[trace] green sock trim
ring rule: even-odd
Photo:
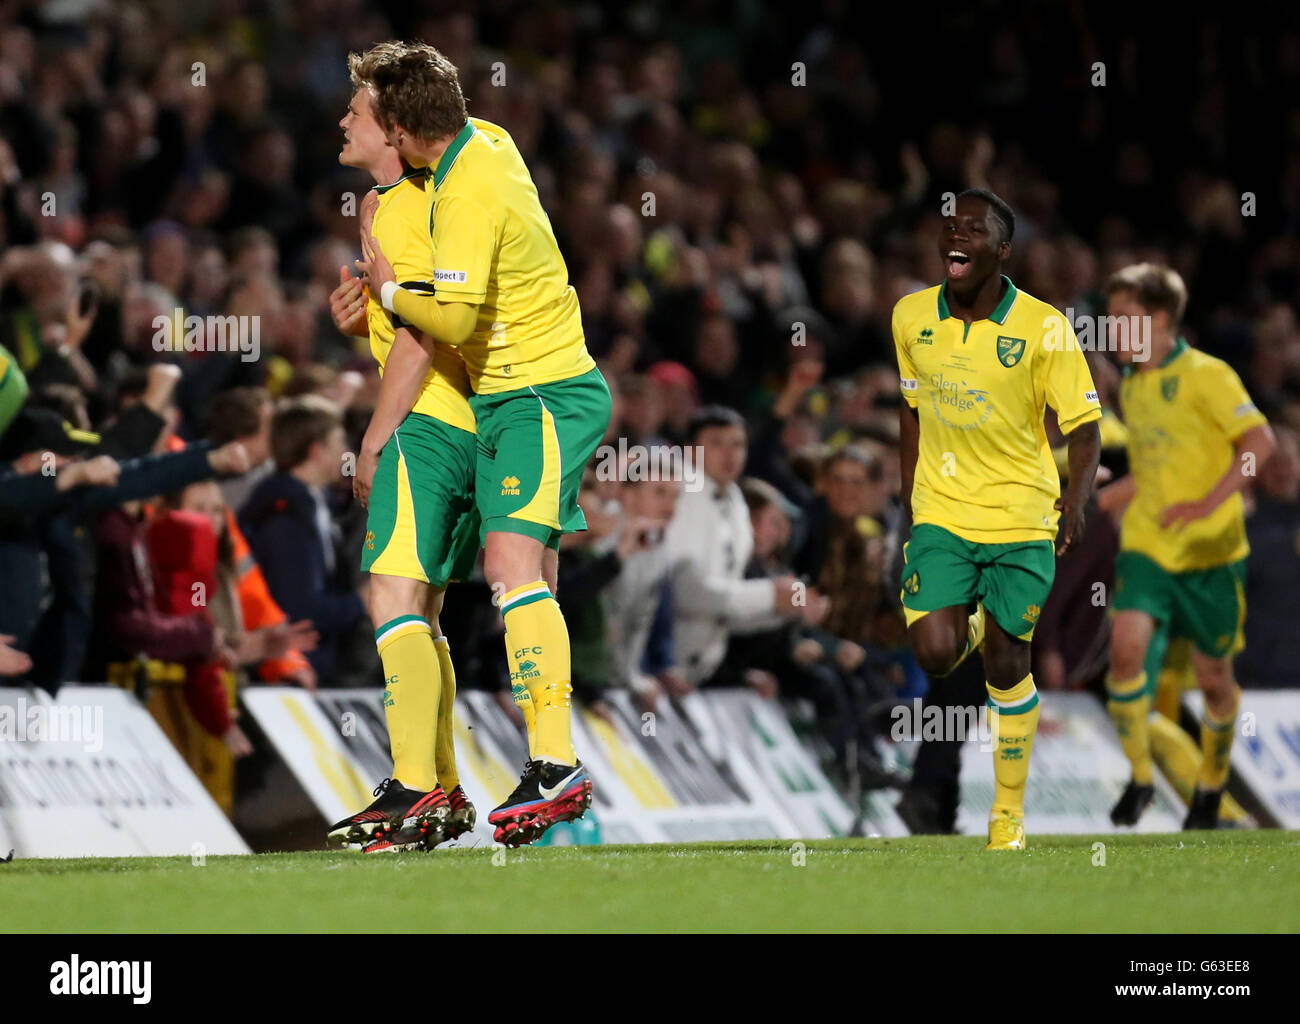
[[[1036,691],[1029,699],[1020,704],[1009,707],[1004,707],[995,703],[990,696],[987,701],[988,708],[998,711],[999,715],[1017,715],[1026,713],[1038,705],[1039,701],[1039,697]]]
[[[503,606],[501,610],[503,615],[512,610],[540,601],[549,600],[553,600],[553,596],[549,592],[524,595]]]
[[[388,621],[375,630],[375,639],[377,644],[380,641],[384,634],[401,625],[408,623],[418,623],[424,625],[426,629],[431,629],[427,621],[422,616],[410,614],[405,614]]]

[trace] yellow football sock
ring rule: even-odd
[[[531,696],[523,682],[519,681],[519,658],[515,657],[516,649],[508,630],[505,635],[505,642],[507,650],[507,658],[511,683],[511,694],[512,700],[524,719],[529,757],[533,756],[535,745],[535,711]]]
[[[1185,638],[1176,637],[1170,640],[1157,679],[1154,709],[1177,723],[1183,694],[1197,688],[1197,682],[1190,655],[1191,645]]]
[[[1154,762],[1175,789],[1184,804],[1190,804],[1202,763],[1202,754],[1195,740],[1181,726],[1158,713],[1149,720],[1150,745]],[[1221,799],[1220,820],[1231,822],[1245,822],[1249,817],[1246,811],[1226,792]]]
[[[558,605],[544,581],[539,580],[508,591],[500,600],[500,608],[506,624],[513,694],[516,684],[523,684],[532,700],[534,723],[529,756],[568,765],[574,765],[577,759],[571,737],[571,711],[570,644],[566,625]]]
[[[1200,744],[1203,758],[1197,783],[1200,788],[1206,790],[1222,789],[1227,781],[1230,770],[1230,757],[1240,701],[1240,689],[1235,686],[1231,713],[1221,720],[1211,713],[1207,704],[1202,718]]]
[[[440,668],[428,621],[416,615],[403,615],[389,621],[376,630],[375,637],[385,676],[384,704],[394,765],[393,777],[407,787],[424,791],[433,789],[438,783],[435,765],[435,738],[437,734],[440,682]]]
[[[1038,695],[1031,673],[1007,691],[998,689],[987,683],[989,723],[995,744],[994,755],[995,793],[992,812],[1009,811],[1018,817],[1023,817],[1025,792],[1031,754],[1040,711]]]
[[[1116,728],[1123,750],[1131,765],[1133,782],[1142,785],[1150,785],[1153,781],[1153,767],[1150,747],[1148,722],[1151,706],[1151,698],[1147,691],[1147,674],[1141,671],[1137,676],[1127,680],[1118,680],[1109,672],[1106,678],[1106,686],[1109,697],[1107,707]]]
[[[434,637],[434,647],[440,670],[439,706],[435,742],[435,762],[437,779],[447,793],[461,785],[456,764],[454,730],[454,706],[456,694],[456,678],[447,637]]]
[[[1174,722],[1178,720],[1183,690],[1178,679],[1180,672],[1164,667],[1158,677],[1155,696],[1153,702],[1153,708],[1157,713]]]
[[[1185,803],[1190,802],[1202,761],[1200,750],[1190,735],[1174,721],[1161,714],[1151,715],[1148,725],[1149,742],[1153,760]]]

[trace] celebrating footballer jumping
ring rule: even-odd
[[[903,498],[913,524],[902,573],[902,596],[911,644],[920,665],[933,676],[948,675],[975,649],[982,649],[987,679],[988,713],[994,736],[995,795],[989,819],[988,850],[1024,850],[1024,795],[1039,712],[1039,697],[1030,668],[1030,641],[1055,577],[1055,558],[1080,537],[1100,455],[1100,404],[1084,354],[1075,341],[1073,328],[1050,305],[1020,291],[1001,271],[1010,254],[1015,221],[1011,208],[989,191],[969,190],[956,197],[954,212],[943,219],[938,245],[947,273],[945,283],[904,297],[893,310],[893,328],[903,399],[900,422]],[[1044,410],[1050,404],[1068,441],[1069,486],[1062,495],[1044,427]],[[1065,344],[1048,344],[1044,338],[1064,335]]]

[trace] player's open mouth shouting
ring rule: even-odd
[[[945,267],[947,280],[953,283],[966,281],[977,282],[985,280],[996,268],[997,256],[991,247],[986,224],[981,221],[976,223],[973,218],[955,215],[946,219],[942,228],[939,252]]]

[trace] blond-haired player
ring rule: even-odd
[[[382,852],[414,845],[429,847],[474,828],[476,812],[459,783],[452,730],[456,680],[449,645],[437,623],[447,583],[472,573],[478,549],[478,517],[472,501],[476,440],[466,370],[459,356],[445,345],[430,344],[377,303],[367,303],[360,281],[341,268],[342,281],[331,297],[332,316],[343,332],[366,338],[383,375],[378,400],[358,456],[353,490],[369,511],[361,567],[369,573],[369,606],[385,677],[384,704],[394,764],[392,777],[381,782],[372,805],[332,826],[328,837],[334,842],[366,842],[365,852]],[[372,91],[354,77],[355,90],[341,123],[345,139],[340,162],[367,170],[377,183],[362,205],[362,235],[382,238],[404,287],[432,290],[433,261],[421,223],[427,209],[425,172],[405,166],[375,120]]]
[[[1124,509],[1112,607],[1111,666],[1107,679],[1109,709],[1132,769],[1132,778],[1110,815],[1116,825],[1134,825],[1154,795],[1149,725],[1155,681],[1148,670],[1148,651],[1156,635],[1190,639],[1192,667],[1206,702],[1201,731],[1202,763],[1183,828],[1215,829],[1227,776],[1240,696],[1232,671],[1232,657],[1243,645],[1245,559],[1248,552],[1241,489],[1273,450],[1273,434],[1236,374],[1225,362],[1190,347],[1177,331],[1188,299],[1184,282],[1173,269],[1144,263],[1122,268],[1105,283],[1109,315],[1130,323],[1150,323],[1148,359],[1135,362],[1136,345],[1119,345],[1119,358],[1126,368],[1119,401],[1128,432],[1130,474],[1105,488],[1099,499],[1106,510]]]

